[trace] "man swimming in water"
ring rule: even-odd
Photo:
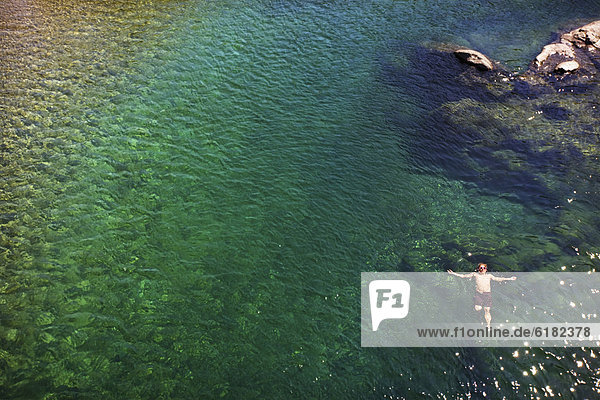
[[[515,276],[508,278],[497,277],[491,274],[487,273],[487,265],[483,263],[480,263],[477,268],[477,272],[474,272],[466,274],[458,274],[449,269],[447,272],[452,275],[462,278],[471,278],[475,277],[476,288],[476,292],[474,296],[474,309],[479,312],[483,307],[485,320],[488,327],[490,327],[491,319],[490,309],[492,305],[491,290],[491,280],[499,282],[511,280],[516,280]]]

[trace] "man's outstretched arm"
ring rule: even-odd
[[[514,276],[509,278],[505,278],[493,276],[490,278],[495,281],[501,282],[502,281],[513,281],[517,279],[516,276]]]
[[[446,271],[452,275],[462,278],[471,278],[474,274],[473,272],[465,274],[462,274],[456,273],[450,269]]]

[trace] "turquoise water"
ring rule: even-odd
[[[575,94],[547,93],[528,99],[507,84],[470,84],[467,71],[434,50],[439,43],[454,43],[482,50],[515,72],[523,70],[555,31],[599,18],[600,5],[591,1],[574,6],[557,1],[433,2],[264,2],[7,0],[0,8],[1,138],[0,235],[0,397],[20,399],[315,398],[481,398],[528,398],[553,392],[568,398],[596,395],[599,364],[593,349],[364,349],[360,348],[360,271],[403,271],[470,270],[476,261],[488,261],[495,270],[585,271],[599,268],[598,89],[593,85]]]

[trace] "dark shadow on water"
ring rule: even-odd
[[[573,147],[542,149],[539,142],[519,140],[511,124],[501,125],[495,120],[486,120],[485,116],[474,116],[479,128],[457,125],[446,116],[442,106],[447,103],[470,99],[478,103],[500,103],[506,100],[506,94],[498,95],[488,89],[489,79],[494,79],[493,72],[482,72],[460,63],[451,52],[434,50],[416,45],[404,44],[398,46],[404,49],[410,48],[409,63],[399,66],[385,60],[381,62],[381,78],[385,83],[399,92],[399,102],[408,99],[419,108],[419,116],[407,116],[401,107],[390,108],[388,122],[411,143],[409,147],[416,172],[438,174],[475,185],[480,191],[494,195],[505,195],[530,208],[551,209],[565,201],[558,196],[556,188],[549,188],[541,175],[549,173],[562,175],[567,167],[583,157],[580,151]],[[542,107],[543,113],[549,118],[562,121],[570,117],[569,110],[550,104]],[[519,96],[531,97],[543,94],[543,89],[534,88],[523,82],[514,86]],[[508,151],[514,152],[518,158],[517,166],[513,157],[502,155]]]
[[[384,58],[380,60],[382,73],[381,78],[386,84],[402,88],[410,88],[410,93],[405,94],[418,98],[422,106],[427,110],[435,110],[443,104],[449,102],[457,101],[464,98],[471,98],[479,102],[494,102],[498,99],[487,90],[484,82],[468,86],[464,85],[460,75],[473,76],[493,76],[496,72],[482,72],[459,62],[451,51],[443,51],[427,48],[419,45],[403,43],[393,47],[390,51],[407,52],[411,55],[409,65],[400,67]]]
[[[549,146],[542,150],[539,142],[535,142],[531,140],[523,140],[510,137],[498,143],[496,147],[489,147],[479,151],[487,152],[486,158],[494,158],[493,152],[500,150],[509,150],[513,152],[527,163],[527,170],[523,170],[519,169],[518,172],[525,175],[530,174],[540,174],[550,172],[555,176],[562,176],[575,166],[582,165],[585,161],[584,156],[580,150],[571,144],[566,144],[559,148]],[[509,168],[506,163],[504,167]]]
[[[544,85],[533,85],[526,81],[521,80],[517,80],[513,82],[513,90],[505,97],[513,96],[517,96],[524,99],[536,99],[543,95],[548,94],[553,92],[553,89],[551,87]]]

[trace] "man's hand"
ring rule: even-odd
[[[450,269],[448,269],[447,272],[452,275],[456,274]]]
[[[515,276],[514,276],[509,279],[513,281],[517,279],[517,277]]]

